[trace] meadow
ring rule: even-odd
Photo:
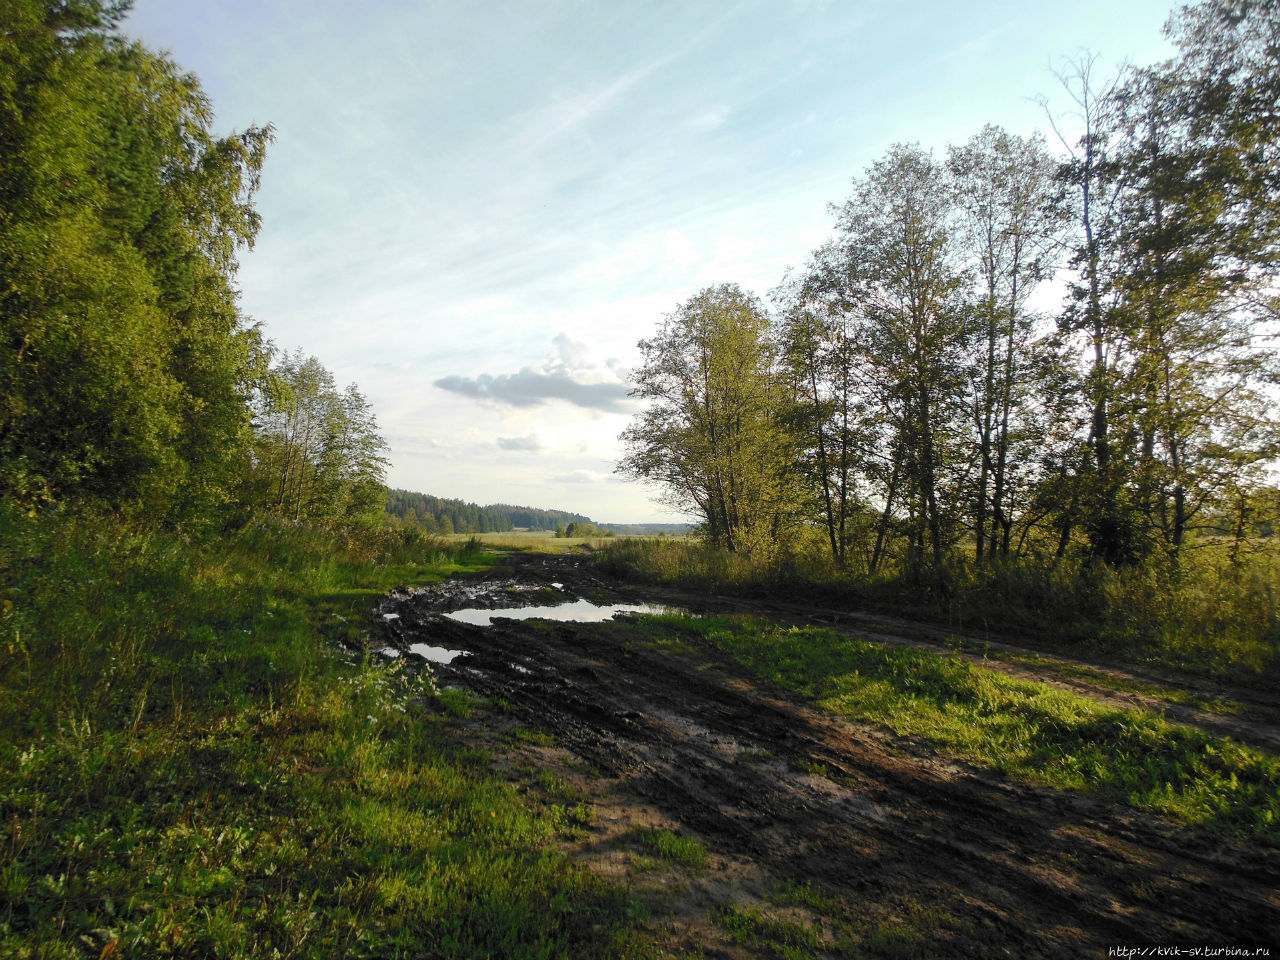
[[[569,826],[563,808],[533,800],[487,771],[488,755],[446,735],[437,720],[458,707],[456,693],[435,690],[429,675],[371,660],[360,652],[374,599],[399,582],[423,583],[486,567],[494,558],[477,540],[448,543],[405,531],[337,531],[265,520],[204,540],[92,514],[46,514],[37,520],[5,507],[0,518],[0,744],[0,955],[16,958],[148,956],[605,957],[641,955],[626,895],[567,863],[553,842]]]

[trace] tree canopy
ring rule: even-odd
[[[655,337],[641,342],[636,395],[650,402],[624,434],[623,473],[658,484],[665,502],[702,518],[708,539],[731,548],[772,551],[794,531],[820,531],[838,566],[854,555],[872,573],[890,556],[918,583],[948,591],[948,568],[967,550],[976,562],[1034,553],[1056,561],[1075,546],[1082,556],[1116,567],[1159,556],[1176,562],[1196,527],[1222,532],[1227,517],[1255,500],[1280,449],[1275,390],[1280,238],[1280,8],[1274,0],[1208,0],[1177,12],[1166,28],[1180,50],[1171,61],[1099,79],[1095,60],[1085,55],[1060,75],[1070,114],[1048,111],[1058,150],[989,125],[941,159],[913,144],[896,144],[859,179],[836,215],[835,235],[775,291],[773,317],[750,295],[730,285],[704,289],[663,320]],[[1067,296],[1057,314],[1029,308],[1039,284],[1055,276],[1066,282]]]
[[[81,496],[173,514],[227,501],[249,439],[247,396],[257,349],[257,335],[239,316],[233,283],[237,252],[252,242],[260,224],[251,203],[272,129],[260,126],[220,138],[212,132],[212,110],[197,81],[174,64],[113,32],[128,4],[13,0],[5,5],[5,28],[0,37],[0,277],[0,305],[6,348],[0,354],[0,493],[33,504]]]

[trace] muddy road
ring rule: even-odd
[[[460,582],[389,595],[378,610],[388,654],[426,653],[439,682],[470,688],[501,707],[474,725],[474,734],[509,746],[497,764],[546,766],[574,782],[602,811],[570,854],[619,877],[629,868],[615,841],[635,824],[659,825],[700,840],[713,856],[708,869],[648,878],[653,932],[674,950],[722,957],[792,956],[1107,957],[1109,948],[1147,946],[1270,947],[1280,955],[1280,854],[1216,841],[1156,817],[1063,792],[1020,784],[950,759],[876,728],[841,721],[762,684],[711,651],[697,658],[672,654],[626,618],[602,623],[502,619],[503,608],[580,600],[636,604],[639,593],[596,576],[580,557],[515,556],[479,583]],[[644,588],[644,601],[743,611],[748,605]],[[554,748],[493,739],[503,723],[550,733]],[[459,622],[442,614],[474,606],[497,608],[490,627]],[[889,632],[888,642],[929,643],[929,639]],[[803,611],[772,609],[769,614],[797,619]]]

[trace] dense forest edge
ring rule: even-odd
[[[599,523],[579,513],[500,503],[483,506],[462,500],[438,497],[413,491],[393,488],[387,491],[386,513],[401,523],[431,534],[477,534],[520,530],[553,532],[562,537],[587,537],[621,535],[639,536],[688,533],[693,527],[693,523]]]
[[[1276,552],[1280,290],[1280,71],[1280,20],[1274,3],[1210,3],[1182,9],[1167,26],[1180,54],[1166,63],[1107,72],[1085,53],[1058,73],[1060,107],[1042,100],[1050,137],[1016,135],[991,125],[939,155],[916,144],[896,144],[856,179],[847,200],[831,206],[835,235],[771,291],[767,302],[729,282],[700,290],[661,320],[632,375],[644,409],[623,434],[622,474],[646,483],[667,506],[698,518],[704,545],[620,546],[615,569],[722,589],[798,593],[845,603],[874,602],[985,630],[1022,631],[1238,680],[1273,683],[1280,673],[1280,573]]]
[[[360,387],[339,385],[316,357],[272,343],[238,305],[236,270],[261,227],[253,202],[275,132],[268,124],[219,136],[199,79],[122,33],[128,1],[12,0],[0,19],[0,713],[0,954],[17,958],[130,956],[658,956],[634,890],[596,877],[558,852],[591,817],[584,798],[515,788],[449,725],[483,705],[370,653],[372,606],[392,588],[486,570],[500,558],[471,534],[544,529],[564,538],[616,534],[590,561],[598,573],[720,595],[794,598],[842,609],[878,609],[1258,689],[1280,682],[1280,584],[1276,333],[1280,314],[1280,11],[1275,4],[1208,0],[1173,15],[1174,61],[1105,78],[1086,57],[1061,77],[1071,116],[1048,114],[1060,149],[989,127],[941,159],[908,144],[894,147],[833,211],[838,233],[764,302],[730,283],[705,289],[677,307],[643,344],[635,395],[648,406],[628,430],[622,470],[693,521],[690,537],[649,537],[681,526],[607,524],[567,511],[451,500],[386,486],[389,451]],[[1098,791],[1275,846],[1274,759],[1136,722],[1125,750],[1174,744],[1136,780]],[[691,651],[715,649],[820,702],[837,670],[856,677],[877,654],[831,634],[729,619],[670,628]],[[886,676],[923,675],[955,700],[995,698],[993,682],[922,659],[884,657]],[[1031,295],[1053,275],[1070,277],[1060,308]]]

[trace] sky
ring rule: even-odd
[[[1107,64],[1154,62],[1172,53],[1160,30],[1172,6],[1168,0],[1074,0],[1070,3],[839,0],[431,2],[416,0],[138,0],[124,30],[198,75],[215,108],[219,134],[271,122],[276,129],[256,203],[264,224],[254,248],[241,256],[241,307],[279,348],[315,355],[342,384],[354,382],[371,403],[389,448],[388,484],[445,497],[569,510],[614,523],[683,519],[652,499],[654,491],[615,475],[620,433],[637,411],[626,377],[662,318],[706,286],[732,282],[763,297],[832,233],[831,205],[847,198],[853,180],[897,142],[916,142],[940,155],[991,122],[1023,135],[1048,128],[1037,95],[1066,110],[1053,70],[1091,50]]]

